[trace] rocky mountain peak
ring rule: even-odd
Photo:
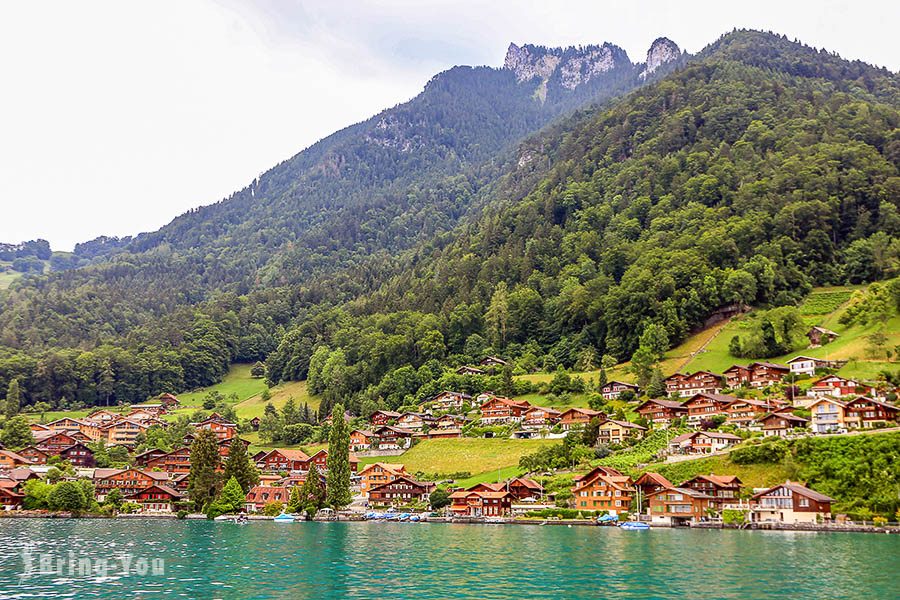
[[[552,77],[559,76],[559,86],[567,90],[572,90],[596,77],[621,65],[631,66],[631,62],[624,50],[612,44],[593,45],[563,48],[550,48],[528,44],[521,46],[511,43],[508,49],[503,67],[514,72],[518,82],[529,81],[537,76],[542,82],[543,88]]]
[[[645,68],[641,74],[641,77],[647,77],[661,66],[677,59],[681,56],[681,51],[677,44],[671,40],[665,37],[659,37],[651,45],[648,51],[645,64]]]

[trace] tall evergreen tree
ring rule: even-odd
[[[256,467],[251,461],[244,443],[237,437],[233,438],[229,447],[229,452],[224,464],[223,480],[227,481],[234,477],[240,485],[242,490],[246,495],[250,488],[257,484],[259,480],[259,475]]]
[[[667,396],[667,390],[663,373],[659,367],[655,367],[651,375],[650,380],[646,392],[650,398],[663,398]]]
[[[322,507],[326,504],[326,490],[321,481],[321,477],[315,464],[312,464],[303,485],[299,489],[297,501],[295,503],[293,492],[291,498],[291,503],[297,507],[293,511],[305,510],[313,515]]]
[[[219,478],[216,472],[220,458],[218,450],[218,441],[215,433],[207,429],[201,429],[197,434],[191,446],[190,459],[191,464],[190,468],[188,494],[197,511],[202,511],[205,506],[216,497],[219,482]]]
[[[4,405],[4,413],[7,418],[11,418],[19,413],[21,406],[21,394],[18,379],[15,378],[10,381],[7,392],[6,399]]]
[[[335,403],[332,413],[333,417],[329,441],[327,461],[327,479],[326,492],[327,503],[334,508],[341,508],[351,503],[350,484],[349,447],[350,443],[349,429],[344,417],[344,405]]]

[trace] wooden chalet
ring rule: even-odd
[[[540,484],[530,479],[516,477],[503,482],[487,483],[480,483],[468,488],[468,491],[504,491],[510,493],[513,501],[521,501],[531,499],[536,500],[542,496],[544,489]]]
[[[676,487],[670,481],[660,474],[652,472],[644,472],[633,484],[636,491],[645,497],[654,492],[665,489],[670,489]]]
[[[533,406],[523,413],[522,426],[527,429],[535,429],[550,428],[560,421],[561,411],[551,408]]]
[[[349,446],[351,452],[360,452],[369,450],[372,445],[378,439],[374,432],[367,430],[355,429],[349,434],[350,441]]]
[[[712,394],[719,394],[723,388],[722,377],[709,371],[697,371],[691,374],[676,373],[664,380],[668,395],[676,395],[683,398],[687,398],[699,393]]]
[[[47,431],[51,429],[48,426],[43,424],[33,422],[29,423],[29,427],[33,433],[40,431]]]
[[[27,467],[33,464],[31,460],[15,452],[8,450],[0,450],[0,470],[11,470],[20,467]]]
[[[451,503],[450,511],[454,516],[465,517],[500,517],[510,514],[512,503],[512,495],[506,491],[483,491],[461,490],[450,494]]]
[[[575,484],[572,489],[576,509],[597,511],[604,510],[613,515],[627,513],[630,509],[635,491],[632,479],[611,468],[605,467],[596,467],[588,473],[574,479]]]
[[[101,435],[100,439],[104,441],[109,445],[121,445],[131,447],[135,445],[138,435],[146,431],[150,426],[145,422],[140,422],[129,419],[121,419],[101,426]]]
[[[310,458],[306,453],[298,449],[273,449],[256,461],[257,466],[260,471],[269,473],[288,472],[303,472],[308,471]]]
[[[75,467],[90,468],[95,467],[96,463],[94,453],[84,442],[79,441],[74,444],[60,450],[58,456],[63,460],[68,462]]]
[[[583,427],[587,425],[594,419],[605,420],[606,416],[604,413],[587,408],[579,408],[573,407],[562,412],[559,417],[559,425],[563,430],[568,431],[576,427]]]
[[[197,430],[208,430],[213,431],[219,440],[229,440],[237,435],[237,424],[231,423],[216,413],[214,413],[202,421],[190,424]]]
[[[391,481],[398,477],[408,475],[404,465],[398,464],[376,462],[365,466],[359,472],[360,482],[359,486],[361,494],[367,498],[369,490],[375,487]]]
[[[50,455],[57,455],[59,451],[76,443],[83,439],[75,436],[73,432],[61,430],[56,430],[49,432],[37,432],[34,434],[36,447]]]
[[[50,422],[43,426],[44,430],[49,429],[67,431],[73,430],[78,432],[83,424],[83,421],[67,417],[64,417]]]
[[[465,415],[455,414],[446,414],[438,417],[435,427],[438,429],[460,429],[469,421]]]
[[[649,399],[638,406],[635,410],[639,414],[649,422],[655,425],[662,426],[666,426],[672,423],[675,419],[687,416],[687,409],[679,402],[660,399]]]
[[[790,436],[796,429],[809,427],[809,420],[795,415],[787,411],[777,411],[769,413],[758,419],[758,424],[762,431],[765,437],[770,437],[774,436],[783,437]]]
[[[122,469],[96,468],[93,473],[93,480],[98,501],[103,501],[108,493],[113,489],[119,489],[123,497],[128,497],[157,484],[167,484],[169,480],[169,473],[132,468]]]
[[[24,501],[25,495],[19,489],[18,482],[11,479],[4,478],[0,478],[0,507],[4,510],[15,510],[21,508]]]
[[[751,498],[751,519],[756,522],[772,521],[784,523],[817,523],[820,519],[825,520],[831,519],[831,505],[835,500],[798,483],[788,481],[783,484],[778,485],[758,493]]]
[[[394,426],[387,425],[376,428],[374,432],[376,436],[375,449],[380,450],[404,450],[410,447],[415,431]]]
[[[480,361],[479,365],[483,367],[488,367],[505,366],[509,363],[503,359],[495,356],[488,356]]]
[[[159,483],[155,483],[150,486],[126,497],[129,502],[140,504],[142,513],[169,513],[174,512],[175,504],[184,498],[183,493],[166,484]]]
[[[429,402],[434,405],[440,410],[461,410],[464,404],[471,404],[473,399],[471,395],[460,392],[450,391],[444,390],[432,397]]]
[[[742,485],[741,480],[735,476],[722,476],[711,474],[709,475],[699,475],[689,480],[682,483],[677,487],[692,489],[696,491],[701,492],[713,498],[710,504],[715,504],[717,508],[721,509],[722,505],[728,503],[732,503],[738,499]]]
[[[513,422],[522,422],[525,412],[532,407],[527,401],[516,401],[508,398],[495,396],[485,402],[481,407],[481,414],[480,421],[482,425],[490,425],[503,424]]]
[[[813,326],[807,333],[806,335],[810,342],[810,347],[818,347],[831,342],[839,336],[837,333],[821,326]]]
[[[233,444],[240,443],[244,445],[245,449],[248,449],[250,445],[249,441],[239,437],[233,437],[229,439],[222,439],[218,441],[218,449],[221,459],[227,458],[227,457]]]
[[[413,437],[419,439],[449,439],[462,437],[462,429],[433,429],[426,432],[416,432]]]
[[[185,446],[175,449],[170,452],[150,458],[146,461],[146,467],[150,469],[158,469],[171,474],[176,474],[189,473],[191,464],[190,459],[190,448]]]
[[[626,438],[640,438],[646,433],[647,428],[637,424],[626,421],[606,419],[599,426],[597,443],[606,445],[615,444],[621,444]]]
[[[707,494],[688,488],[674,487],[659,490],[648,494],[647,499],[651,518],[651,522],[675,526],[686,525],[692,522],[698,522],[707,518],[709,509],[715,509],[715,499]]]
[[[639,386],[630,383],[612,380],[606,383],[600,389],[600,393],[605,400],[614,400],[619,398],[624,391],[629,390],[633,392],[637,396],[640,392]]]
[[[726,423],[732,425],[742,428],[749,429],[757,428],[759,419],[770,412],[784,407],[785,403],[772,400],[740,399],[736,398],[725,407],[726,419]]]
[[[688,455],[703,454],[709,454],[720,451],[743,440],[740,437],[732,434],[713,431],[698,431],[689,433],[682,434],[669,441],[668,450],[670,454]]]
[[[687,420],[689,424],[696,425],[713,417],[718,415],[727,417],[727,413],[726,408],[734,401],[738,399],[736,397],[727,395],[698,393],[683,402],[682,407],[687,409]]]
[[[822,397],[812,403],[807,407],[811,413],[811,418],[810,425],[813,433],[833,433],[845,431],[848,427],[845,418],[846,403],[834,397]]]
[[[872,428],[878,426],[884,426],[897,421],[900,410],[897,406],[865,396],[857,396],[856,398],[846,401],[844,409],[844,416],[845,424],[849,427],[860,429]]]
[[[433,483],[419,482],[407,475],[401,475],[388,482],[380,484],[370,489],[368,493],[369,504],[382,506],[399,505],[405,505],[420,502],[429,502],[429,496],[435,487]]]
[[[373,426],[381,426],[386,425],[391,422],[395,422],[401,415],[401,413],[385,410],[377,410],[370,415],[369,420]]]
[[[724,371],[727,387],[734,388],[745,386],[755,388],[761,388],[770,386],[781,382],[784,377],[790,373],[790,366],[766,362],[754,362],[747,366],[735,365]]]
[[[48,451],[42,450],[35,446],[29,446],[19,450],[17,454],[29,460],[32,465],[42,465],[46,464],[49,458],[55,455]]]
[[[481,369],[475,367],[469,366],[461,366],[456,369],[455,373],[459,375],[484,375],[485,371]]]
[[[263,510],[268,503],[279,502],[286,505],[290,499],[291,489],[286,487],[279,487],[259,485],[250,489],[246,495],[244,507],[247,512],[259,512]]]
[[[420,431],[425,428],[434,426],[437,419],[429,414],[417,412],[407,412],[402,414],[397,420],[396,425],[401,428],[416,431]]]

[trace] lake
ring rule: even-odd
[[[1,519],[0,524],[0,598],[326,598],[663,598],[676,596],[731,599],[774,597],[823,598],[900,598],[900,535],[659,529],[646,532],[590,527],[385,523],[293,523],[254,522],[246,525],[201,521],[74,519]],[[102,559],[111,560],[103,574]]]

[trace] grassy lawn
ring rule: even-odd
[[[0,289],[5,289],[9,287],[13,281],[19,278],[21,274],[16,272],[6,271],[0,271]]]
[[[400,456],[382,458],[381,462],[403,463],[409,472],[443,473],[464,472],[489,476],[488,472],[506,468],[516,467],[521,456],[531,453],[544,446],[560,443],[560,440],[516,440],[505,438],[460,438],[456,439],[444,439],[424,440]]]
[[[227,397],[235,393],[241,402],[261,393],[266,388],[264,378],[254,378],[250,376],[251,364],[234,364],[220,383],[214,385],[178,395],[181,405],[187,407],[201,407],[205,396],[212,391],[216,391]]]
[[[752,488],[762,488],[782,483],[793,475],[784,464],[762,464],[740,465],[731,462],[727,455],[716,456],[670,464],[663,463],[651,464],[640,471],[658,472],[677,485],[697,475],[703,474],[734,475],[740,478],[745,486]]]
[[[271,388],[271,402],[275,408],[280,409],[286,404],[289,398],[293,397],[296,405],[299,407],[308,402],[311,409],[317,409],[320,402],[319,397],[312,397],[308,394],[306,381],[299,382],[287,382]],[[261,395],[257,394],[235,405],[235,410],[239,418],[247,419],[263,415],[266,403],[262,399]]]

